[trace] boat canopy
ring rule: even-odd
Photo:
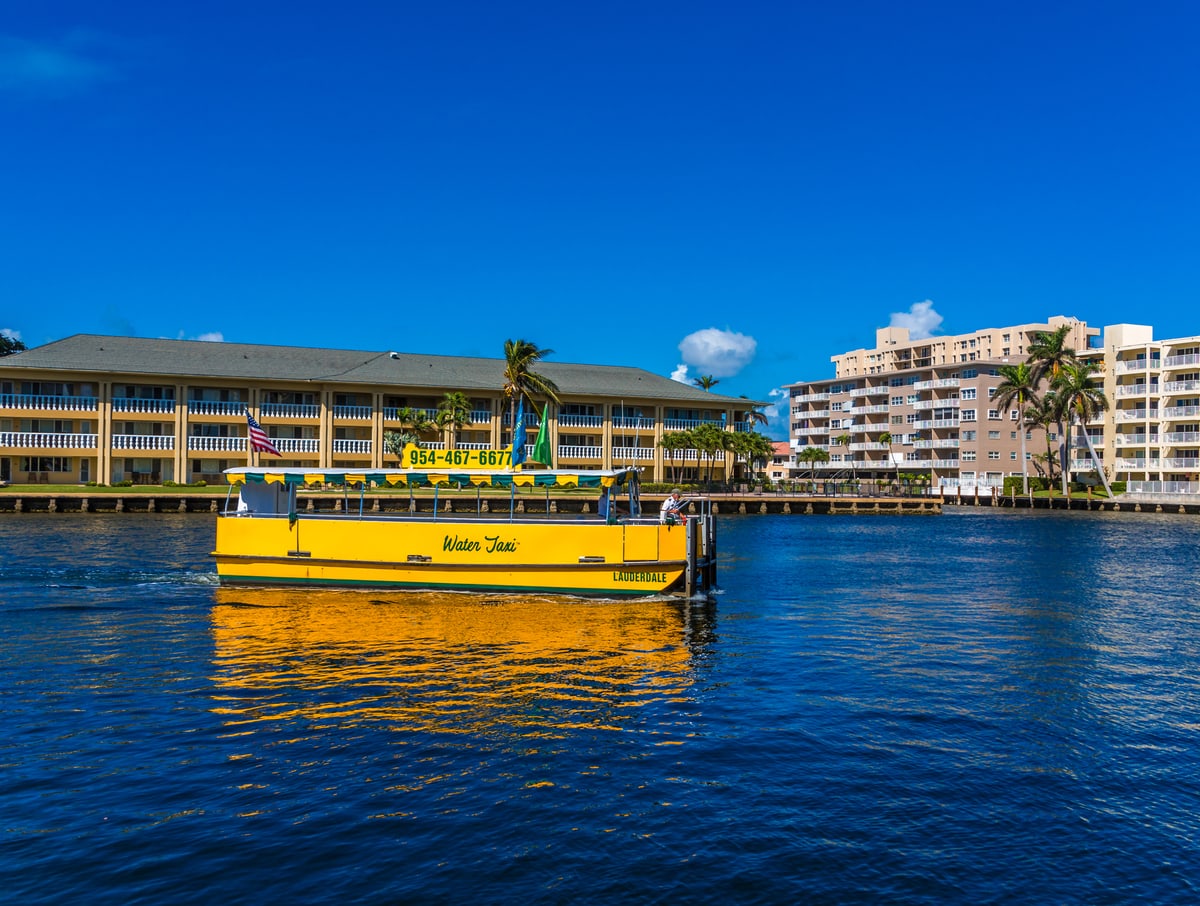
[[[531,470],[527,471],[382,469],[378,470],[345,470],[285,468],[281,469],[238,467],[223,472],[230,484],[262,483],[289,486],[320,484],[358,486],[435,487],[448,485],[504,488],[519,487],[608,488],[619,487],[630,481],[637,481],[638,469],[634,468],[606,471],[570,470]]]

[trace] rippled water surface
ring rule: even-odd
[[[1200,522],[1183,516],[966,510],[935,517],[741,516],[720,521],[721,591],[710,604],[217,589],[209,560],[213,526],[209,516],[10,514],[0,521],[0,897],[23,903],[404,902],[1196,902],[1200,884]]]

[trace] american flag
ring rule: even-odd
[[[258,451],[267,452],[278,456],[282,455],[273,443],[266,432],[252,415],[247,411],[246,415],[248,423],[248,435],[252,451]]]

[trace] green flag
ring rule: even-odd
[[[548,422],[548,404],[545,404],[542,414],[537,437],[532,454],[529,458],[553,469],[553,455],[550,440]]]

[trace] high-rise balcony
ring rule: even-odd
[[[944,388],[956,388],[960,386],[960,378],[943,378],[934,380],[920,381],[911,385],[912,389],[917,391]]]
[[[1161,437],[1164,444],[1200,444],[1200,432],[1196,431],[1182,431],[1178,432],[1167,432]]]
[[[1182,381],[1169,381],[1162,384],[1163,392],[1168,394],[1200,392],[1200,380],[1184,380]]]
[[[1115,389],[1115,396],[1120,397],[1142,396],[1143,397],[1149,394],[1158,392],[1157,386],[1144,383],[1139,383],[1135,384],[1129,384],[1117,385]]]
[[[1163,360],[1163,364],[1168,368],[1187,367],[1200,365],[1200,354],[1191,353],[1193,354],[1172,355]]]
[[[1200,457],[1192,456],[1186,457],[1166,457],[1161,460],[1162,468],[1166,469],[1191,471],[1200,472]]]
[[[1143,372],[1150,368],[1155,368],[1159,367],[1159,359],[1150,359],[1142,358],[1140,359],[1132,359],[1120,360],[1116,363],[1115,370],[1117,374],[1133,372]]]
[[[1193,418],[1200,417],[1200,406],[1190,405],[1181,406],[1167,407],[1162,410],[1163,417],[1167,419]]]

